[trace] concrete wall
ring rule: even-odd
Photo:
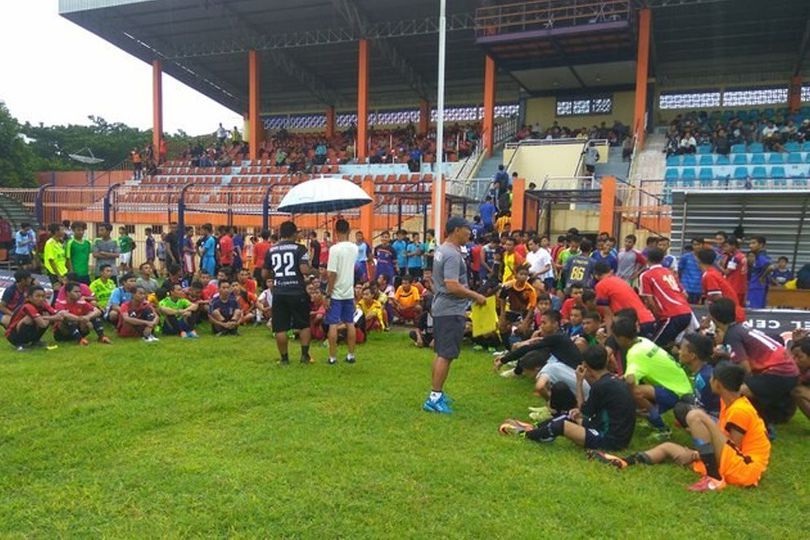
[[[91,184],[91,174],[87,171],[44,171],[36,173],[39,185],[70,186],[85,186]],[[120,171],[95,171],[93,185],[98,186],[108,186],[112,184],[124,182],[132,178],[132,171],[122,170]]]
[[[613,92],[613,109],[611,113],[602,115],[570,116],[556,116],[556,97],[545,97],[531,98],[527,100],[525,123],[532,125],[538,121],[543,129],[552,125],[555,120],[562,126],[566,126],[570,128],[586,128],[606,122],[606,126],[612,126],[614,120],[619,120],[626,125],[632,125],[634,109],[635,92],[631,91]]]
[[[509,173],[517,172],[519,176],[526,179],[527,183],[534,182],[540,187],[546,177],[564,177],[569,178],[578,175],[577,167],[585,143],[583,139],[582,144],[552,144],[533,146],[521,146],[514,157],[516,149],[504,149],[503,158],[504,165],[509,164]],[[605,162],[608,157],[608,146],[597,146],[600,157],[600,162]],[[566,186],[554,185],[558,190],[576,186]]]

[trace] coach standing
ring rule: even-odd
[[[423,405],[424,411],[448,414],[452,413],[447,396],[443,393],[443,387],[449,372],[451,362],[459,356],[461,343],[465,332],[467,303],[470,299],[480,305],[486,303],[486,297],[467,288],[467,268],[460,248],[470,240],[471,228],[468,222],[460,217],[450,217],[445,228],[445,242],[435,251],[433,270],[434,297],[431,310],[434,326],[434,347],[436,354],[432,367],[432,390]]]

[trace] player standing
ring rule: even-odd
[[[301,343],[301,363],[306,364],[312,363],[309,350],[311,335],[309,324],[310,302],[303,276],[309,272],[309,256],[307,247],[298,243],[298,229],[293,221],[287,221],[281,224],[279,231],[282,239],[267,251],[264,263],[265,277],[273,277],[272,326],[281,359],[281,365],[289,365],[287,331],[298,330]]]
[[[665,255],[663,250],[656,247],[649,250],[647,257],[650,267],[642,273],[639,279],[639,294],[648,306],[652,310],[658,321],[658,329],[653,340],[657,345],[665,348],[671,345],[682,332],[687,329],[692,321],[693,315],[687,299],[676,277],[672,271],[661,266]]]

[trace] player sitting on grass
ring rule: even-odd
[[[679,349],[679,361],[688,371],[691,376],[695,395],[697,399],[696,405],[715,418],[719,417],[720,407],[720,397],[711,390],[710,380],[713,372],[712,357],[714,345],[711,338],[697,333],[690,333],[685,335]],[[681,424],[685,426],[685,414],[681,414],[683,404],[679,404],[674,407],[675,416]],[[691,400],[687,400],[688,407],[687,411],[691,409]]]
[[[146,290],[142,287],[136,287],[130,300],[121,305],[120,314],[118,318],[117,332],[120,337],[142,337],[144,342],[151,343],[160,341],[154,334],[154,328],[158,325],[159,319],[152,306],[146,299]]]
[[[635,425],[635,404],[632,394],[624,381],[607,371],[607,350],[599,344],[588,347],[583,354],[583,362],[576,370],[577,391],[576,396],[578,408],[572,410],[566,415],[561,415],[535,426],[510,419],[500,426],[501,433],[523,434],[527,439],[539,442],[551,442],[561,435],[586,449],[619,449],[627,447],[632,437]],[[589,397],[585,399],[584,388],[587,381],[591,386]]]
[[[420,304],[421,296],[418,289],[413,284],[412,276],[406,275],[402,277],[402,283],[397,289],[394,297],[392,301],[396,315],[400,318],[403,323],[410,321],[417,322],[423,310]]]
[[[26,348],[45,346],[40,340],[51,324],[62,320],[64,312],[56,312],[48,303],[44,288],[38,285],[34,285],[28,291],[26,300],[12,315],[5,334],[8,341],[20,351]]]
[[[198,336],[194,328],[196,321],[194,315],[198,308],[197,304],[184,297],[182,287],[178,284],[174,284],[168,295],[159,302],[158,309],[162,317],[162,333],[165,335],[178,335],[182,338],[197,338]]]
[[[745,382],[742,390],[743,394],[749,397],[768,425],[771,435],[773,428],[772,424],[787,422],[795,412],[795,406],[791,394],[798,381],[799,371],[794,361],[787,353],[784,346],[761,332],[735,321],[736,305],[733,299],[719,298],[709,306],[710,315],[723,339],[723,343],[730,351],[731,361],[742,366],[746,373]]]
[[[111,344],[109,338],[104,335],[104,328],[101,310],[92,305],[83,298],[81,285],[76,282],[68,282],[62,289],[66,295],[65,300],[56,302],[56,309],[63,312],[63,318],[54,325],[54,338],[58,341],[76,341],[81,345],[85,346],[89,344],[86,338],[92,328],[95,331],[99,342],[105,344]]]
[[[366,321],[366,331],[369,332],[373,330],[382,331],[386,330],[386,325],[383,307],[378,300],[374,299],[370,286],[363,287],[362,299],[358,302],[357,307],[362,310]]]
[[[114,325],[117,325],[120,319],[120,314],[123,304],[128,303],[132,298],[136,286],[137,279],[135,275],[131,273],[125,273],[121,278],[121,285],[113,290],[106,306],[105,319]]]
[[[639,336],[635,321],[625,317],[620,317],[613,320],[612,333],[619,347],[623,351],[626,362],[625,379],[630,386],[639,408],[646,412],[648,421],[656,429],[655,438],[668,438],[671,434],[670,428],[663,422],[661,415],[683,399],[689,399],[693,393],[692,387],[686,374],[674,359],[664,350],[648,339]]]
[[[742,367],[728,362],[721,362],[715,368],[711,381],[711,387],[721,398],[721,412],[718,425],[706,412],[694,408],[685,417],[697,450],[667,442],[646,451],[636,453],[624,458],[602,453],[591,453],[593,457],[622,469],[630,465],[655,464],[671,461],[681,465],[692,464],[695,471],[702,475],[701,480],[689,487],[689,491],[719,491],[729,484],[743,487],[756,486],[768,465],[771,447],[764,423],[749,400],[740,393],[746,373]]]
[[[218,281],[218,293],[212,299],[209,306],[209,317],[213,333],[218,336],[229,335],[239,335],[238,328],[241,321],[241,311],[236,298],[231,289],[231,283],[228,279],[223,279]]]
[[[574,342],[580,350],[584,351],[589,345],[594,345],[599,343],[598,335],[601,328],[602,320],[601,316],[598,311],[587,311],[582,317],[582,322],[581,326],[582,330],[581,334],[575,337]]]

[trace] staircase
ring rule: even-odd
[[[640,180],[660,180],[664,178],[666,166],[666,161],[664,151],[666,143],[666,135],[657,133],[648,135],[645,142],[644,148],[637,152],[630,171],[630,182],[635,185],[640,185]]]
[[[0,195],[0,216],[11,224],[12,230],[16,231],[20,226],[21,223],[25,222],[30,223],[35,230],[39,224],[34,214],[32,213],[19,201],[1,194]]]
[[[618,146],[619,147],[609,147],[608,156],[608,160],[603,163],[597,163],[595,167],[595,174],[598,176],[612,176],[620,178],[627,178],[631,162],[622,160],[622,147]]]
[[[487,178],[492,179],[497,171],[498,170],[498,166],[503,164],[503,147],[501,146],[495,148],[491,157],[484,160],[478,170],[475,176],[479,178]]]

